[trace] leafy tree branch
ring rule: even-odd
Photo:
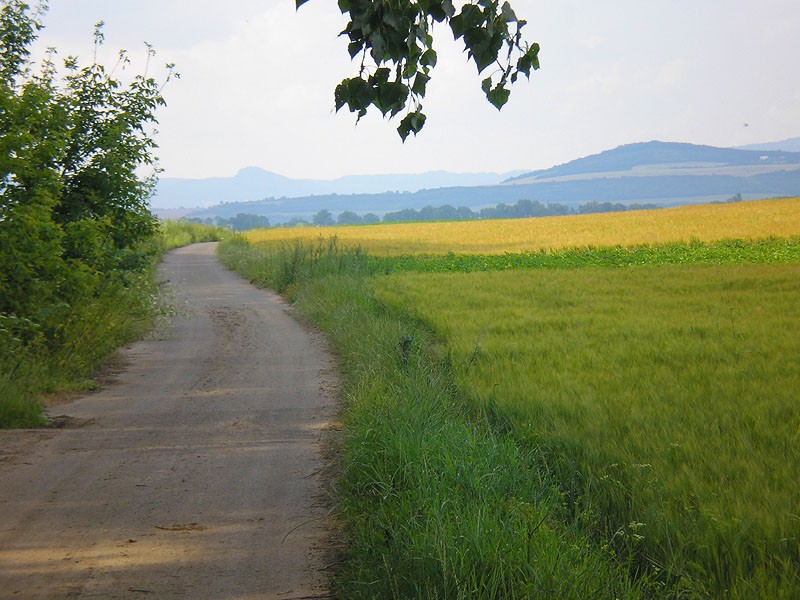
[[[422,101],[438,58],[433,46],[433,23],[447,22],[456,40],[461,39],[469,58],[475,65],[480,75],[493,65],[496,69],[481,81],[481,87],[489,102],[500,110],[509,98],[511,85],[522,75],[529,79],[532,70],[539,69],[539,44],[525,42],[521,32],[527,21],[518,18],[509,3],[496,0],[479,0],[456,7],[451,0],[338,0],[339,9],[351,19],[342,34],[349,39],[348,50],[352,59],[360,58],[359,73],[354,77],[346,78],[335,88],[334,97],[337,111],[346,106],[360,120],[372,106],[389,118],[404,113],[397,130],[403,141],[412,133],[417,134],[424,126],[427,117],[422,110]],[[295,0],[298,8],[308,0]]]

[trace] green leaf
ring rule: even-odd
[[[437,54],[431,47],[421,55],[419,63],[424,66],[429,67],[435,67],[437,60]]]
[[[336,110],[340,109],[346,104],[351,112],[358,112],[360,117],[367,112],[365,111],[375,98],[375,94],[371,86],[365,81],[358,77],[343,80],[335,89],[334,93]]]
[[[347,103],[348,93],[347,88],[344,82],[343,82],[336,86],[334,92],[335,108],[337,112]]]
[[[350,55],[351,59],[358,55],[363,47],[363,43],[359,41],[355,41],[348,44],[348,51]]]
[[[480,28],[484,21],[484,15],[477,6],[470,4],[463,6],[460,13],[451,17],[449,23],[455,39],[462,37],[466,32]]]
[[[530,56],[533,69],[537,70],[540,68],[540,64],[539,60],[538,55],[540,51],[540,45],[537,43],[533,43],[527,53]]]
[[[369,45],[371,48],[370,52],[373,59],[377,64],[381,64],[385,58],[386,54],[386,40],[380,32],[376,31],[369,36]]]
[[[374,84],[382,84],[388,82],[391,72],[389,68],[383,67],[377,69],[374,74],[370,79],[376,83]]]
[[[444,11],[448,18],[452,17],[455,13],[455,9],[452,0],[443,0],[442,7]]]
[[[464,19],[462,15],[456,15],[450,18],[449,23],[451,29],[455,40],[459,39],[464,33],[465,29]]]
[[[517,20],[516,15],[508,1],[507,1],[502,4],[501,12],[502,18],[507,22],[516,22]]]
[[[507,103],[510,95],[510,90],[506,89],[502,84],[498,84],[497,86],[486,93],[488,101],[499,110]]]
[[[530,77],[530,73],[531,69],[539,69],[539,61],[538,56],[539,48],[539,44],[534,44],[529,50],[520,56],[517,62],[517,69],[528,77]]]
[[[400,21],[396,13],[388,11],[383,14],[382,21],[393,29],[399,31],[401,30]]]
[[[434,0],[430,2],[427,8],[423,8],[423,11],[431,17],[437,22],[442,22],[446,17],[445,12],[440,2]]]
[[[424,125],[426,120],[426,117],[419,108],[418,110],[405,116],[401,121],[397,129],[398,132],[403,141],[407,140],[408,135],[413,132],[415,136],[420,132]]]
[[[382,113],[385,116],[388,112],[393,116],[400,112],[404,107],[409,94],[409,88],[403,82],[389,82],[383,83],[376,86],[372,102]]]
[[[431,77],[423,73],[417,73],[411,89],[416,95],[425,96],[426,86]]]
[[[409,79],[414,76],[417,72],[417,63],[409,58],[409,61],[404,64],[402,70],[402,77],[405,79]]]
[[[402,119],[397,129],[398,133],[404,143],[410,133],[411,129],[410,122],[407,117]]]
[[[486,31],[479,29],[474,29],[467,32],[464,36],[465,44],[469,50],[470,55],[473,59],[480,73],[493,63],[497,61],[498,54],[502,44],[502,37],[498,34],[492,34]]]

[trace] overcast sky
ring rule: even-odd
[[[346,50],[346,39],[337,36],[346,23],[334,0],[311,0],[296,12],[293,0],[51,0],[40,45],[57,47],[62,57],[75,53],[86,62],[92,60],[92,24],[105,20],[105,62],[113,62],[118,49],[126,47],[134,61],[133,69],[144,67],[145,41],[156,47],[158,64],[174,61],[182,77],[163,90],[169,106],[159,111],[158,155],[166,177],[230,176],[245,166],[257,166],[289,177],[329,179],[352,174],[407,173],[440,170],[471,172],[544,168],[627,143],[657,140],[725,146],[771,141],[800,136],[800,79],[796,58],[800,55],[800,3],[796,0],[675,0],[667,1],[510,0],[518,16],[527,20],[527,40],[541,43],[541,70],[514,85],[509,103],[499,112],[487,103],[480,89],[480,79],[447,28],[440,28],[434,44],[440,56],[423,105],[429,120],[420,135],[402,144],[395,130],[397,123],[371,114],[356,126],[353,114],[333,111],[333,88],[344,78],[357,74]]]

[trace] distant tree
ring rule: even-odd
[[[595,201],[592,201],[587,203],[580,205],[578,211],[581,214],[587,214],[611,212],[622,212],[628,209],[624,204],[607,202],[599,203]]]
[[[477,216],[472,210],[465,206],[461,206],[456,209],[455,219],[460,220],[468,220],[475,219]]]
[[[437,207],[427,206],[419,210],[407,209],[385,213],[383,222],[444,221],[451,221],[477,219],[502,219],[523,218],[572,214],[572,210],[567,205],[549,203],[545,205],[539,202],[523,199],[512,205],[501,203],[493,207],[487,207],[476,213],[467,207],[454,208],[451,204]]]
[[[429,205],[422,208],[417,211],[413,211],[416,213],[411,220],[420,221],[430,221],[439,220],[438,217],[447,213],[447,209],[452,207],[439,207],[435,208]]]
[[[419,220],[419,214],[413,209],[400,209],[402,210],[384,213],[383,220],[384,223],[402,222],[411,222]]]
[[[474,219],[476,216],[469,208],[465,207],[456,208],[451,205],[444,205],[439,207],[426,207],[420,210],[420,214],[421,220],[440,221],[453,221]]]
[[[540,215],[546,212],[546,208],[539,202],[526,199],[521,199],[516,203],[514,210],[518,218],[521,218]]]
[[[368,213],[362,216],[362,222],[365,224],[375,224],[380,223],[381,219],[379,216],[373,213]]]
[[[220,225],[220,220],[217,216],[217,218],[208,217],[204,218],[196,217],[190,217],[185,220],[189,223],[192,223],[211,226]]]
[[[261,215],[243,213],[239,213],[229,219],[218,219],[217,224],[223,227],[228,227],[235,231],[245,231],[250,229],[270,227],[270,221],[268,217]]]
[[[298,217],[294,217],[283,224],[283,227],[303,227],[311,224],[307,221]]]
[[[331,212],[326,209],[322,209],[312,217],[312,224],[319,226],[330,226],[335,225],[335,222]]]
[[[447,23],[456,39],[462,39],[469,59],[473,60],[479,75],[494,65],[494,70],[481,81],[481,87],[489,102],[499,109],[508,101],[511,86],[521,74],[529,78],[531,71],[539,68],[539,44],[524,42],[521,31],[527,22],[517,17],[508,1],[480,0],[464,4],[457,10],[451,0],[339,0],[339,9],[351,19],[343,32],[349,39],[348,51],[352,60],[360,56],[358,76],[345,79],[335,88],[334,98],[337,111],[345,106],[360,119],[371,106],[390,118],[405,112],[396,130],[404,141],[410,133],[417,134],[424,126],[426,117],[422,110],[422,100],[425,96],[432,69],[438,61],[432,34],[434,22]],[[295,0],[298,8],[308,0]]]
[[[345,211],[340,213],[337,219],[337,224],[342,225],[346,225],[363,224],[363,218],[356,213],[352,211]]]

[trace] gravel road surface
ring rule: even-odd
[[[0,599],[127,598],[231,600],[329,598],[324,569],[330,532],[322,494],[322,445],[335,417],[336,376],[322,339],[296,322],[280,298],[250,285],[218,264],[212,244],[198,244],[168,253],[160,271],[173,290],[178,314],[155,339],[135,343],[122,352],[120,371],[105,389],[51,409],[51,415],[65,415],[63,429],[0,431]]]

